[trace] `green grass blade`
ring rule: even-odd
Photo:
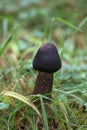
[[[59,104],[61,111],[62,111],[66,121],[68,129],[70,130],[70,123],[68,117],[68,113],[65,106],[61,101]]]
[[[76,32],[77,33],[83,26],[83,25],[87,23],[87,17],[85,17],[78,26]]]
[[[41,103],[42,113],[44,124],[45,130],[49,130],[47,117],[44,104],[42,96],[40,94],[40,99]]]
[[[54,21],[58,21],[62,23],[75,30],[77,30],[77,26],[76,28],[73,24],[66,20],[60,17],[56,17],[55,19],[54,17]]]
[[[64,24],[69,27],[75,30],[76,32],[81,31],[80,27],[77,27],[73,25],[73,24],[66,20],[60,17],[55,17],[51,20],[49,28],[48,41],[53,41],[51,40],[53,27],[55,21],[57,21]]]
[[[12,35],[10,36],[9,37],[6,42],[5,42],[3,46],[0,50],[0,57],[1,57],[8,45],[12,39]]]
[[[23,95],[19,94],[17,92],[7,91],[6,91],[2,94],[5,96],[10,96],[15,98],[25,103],[31,107],[32,109],[33,107],[33,110],[37,112],[37,113],[41,118],[41,116],[37,108],[29,99],[29,98],[24,97]]]
[[[12,33],[8,38],[1,48],[0,51],[0,58],[8,46],[11,41],[13,37],[13,33],[14,35],[15,33],[20,26],[21,25],[17,25],[14,29],[13,27]]]

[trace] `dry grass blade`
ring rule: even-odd
[[[5,96],[10,96],[15,98],[25,103],[31,107],[32,107],[35,112],[36,110],[36,112],[41,118],[41,115],[37,108],[29,99],[29,98],[24,97],[23,95],[19,94],[16,92],[8,91],[6,91],[2,94]]]

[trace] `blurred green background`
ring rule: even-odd
[[[71,23],[76,26],[86,17],[87,13],[87,7],[86,0],[58,0],[60,1],[54,0],[33,0],[0,0],[0,43],[4,40],[5,40],[8,35],[12,30],[15,26],[20,25],[21,27],[20,26],[21,31],[20,32],[22,36],[24,36],[26,32],[34,35],[40,38],[47,37],[46,33],[45,35],[44,33],[49,25],[53,17],[61,17],[65,19]],[[68,31],[66,26],[60,22],[56,22],[55,24],[54,22],[55,30],[58,28],[59,29],[63,29],[63,33],[64,32]],[[85,33],[86,31],[87,25],[86,23],[83,27],[84,31]],[[57,34],[54,33],[54,35],[57,35]],[[55,40],[55,39],[56,38],[52,39]],[[57,37],[59,36],[55,36]]]

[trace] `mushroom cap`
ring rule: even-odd
[[[60,57],[57,50],[56,46],[52,43],[46,43],[42,45],[38,50],[34,58],[33,63],[33,67],[34,69],[39,71],[51,73],[55,72],[61,68],[61,62]]]

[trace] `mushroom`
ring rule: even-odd
[[[60,57],[57,50],[56,46],[52,43],[46,43],[42,45],[38,50],[34,58],[33,63],[33,68],[36,70],[38,70],[38,74],[35,85],[34,89],[32,94],[42,94],[48,96],[49,98],[44,99],[46,114],[49,115],[47,118],[48,118],[48,123],[50,128],[51,123],[52,125],[53,129],[58,128],[58,121],[57,124],[54,118],[52,118],[51,120],[50,115],[52,117],[54,116],[54,112],[53,111],[49,105],[50,102],[51,104],[51,100],[48,99],[51,98],[51,94],[53,82],[53,73],[60,69],[61,67],[61,62]],[[34,101],[34,103],[38,108],[41,113],[42,113],[42,107],[40,101],[39,97],[38,99],[37,97]],[[43,129],[43,120],[41,119],[39,119],[37,123],[38,130],[40,125],[41,126],[40,129]]]
[[[33,94],[39,94],[48,95],[48,97],[51,97],[51,94],[53,82],[53,73],[60,69],[61,67],[61,62],[60,57],[57,50],[56,46],[52,43],[46,43],[42,45],[38,50],[34,58],[33,63],[33,67],[34,69],[39,71],[38,74],[35,85],[33,92]]]

